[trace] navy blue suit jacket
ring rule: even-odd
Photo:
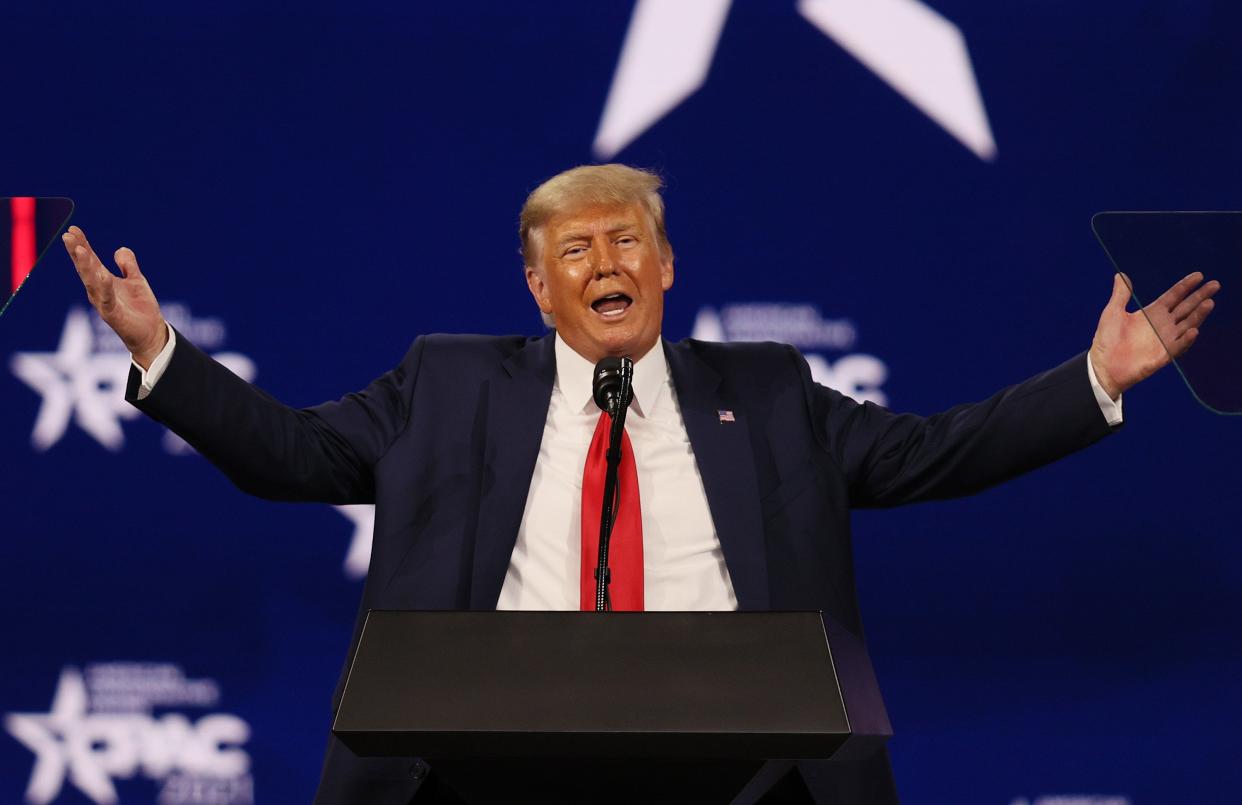
[[[494,610],[510,560],[539,448],[555,376],[554,338],[431,335],[418,338],[398,366],[355,394],[306,410],[291,409],[231,374],[180,335],[172,360],[150,396],[137,402],[137,372],[132,373],[126,398],[189,442],[247,492],[274,500],[377,504],[373,550],[358,616],[369,609]],[[930,417],[895,414],[871,403],[861,404],[813,382],[807,365],[794,348],[776,344],[716,344],[688,340],[665,346],[668,365],[739,605],[742,610],[821,610],[861,634],[851,554],[849,510],[971,494],[1088,445],[1110,432],[1093,396],[1083,355],[976,404],[964,405]],[[318,802],[409,803],[424,770],[410,761],[360,759],[330,738]],[[801,765],[810,787],[851,800],[884,801],[893,797],[886,756],[865,766]],[[735,422],[720,422],[719,410],[732,410]]]

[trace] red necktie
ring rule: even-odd
[[[608,565],[612,575],[608,589],[611,608],[616,611],[640,611],[644,609],[643,549],[641,515],[637,474],[632,445],[627,433],[623,431],[621,460],[618,469],[618,497],[615,520],[609,543]],[[606,466],[606,455],[611,419],[607,412],[601,412],[587,456],[582,485],[582,494],[580,608],[585,611],[595,610],[596,588],[595,572],[599,555],[599,534]]]

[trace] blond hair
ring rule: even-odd
[[[614,163],[602,165],[583,165],[565,171],[545,181],[529,194],[521,210],[519,221],[520,250],[525,265],[532,265],[535,252],[532,236],[555,215],[585,206],[608,204],[624,205],[640,202],[651,216],[661,249],[667,256],[672,254],[665,227],[664,204],[659,192],[664,182],[656,172]]]

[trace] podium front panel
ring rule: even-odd
[[[726,758],[731,757],[828,757],[850,736],[850,726],[821,617],[816,613],[372,612],[367,617],[333,730],[357,754],[429,756]]]

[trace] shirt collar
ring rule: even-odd
[[[573,411],[582,412],[600,410],[594,403],[592,392],[592,380],[594,364],[582,357],[564,342],[557,333],[555,337],[555,347],[557,386],[570,404]],[[651,414],[660,403],[663,388],[669,380],[668,366],[663,349],[662,337],[656,342],[643,358],[635,363],[633,385],[634,398],[629,411],[645,418]]]

